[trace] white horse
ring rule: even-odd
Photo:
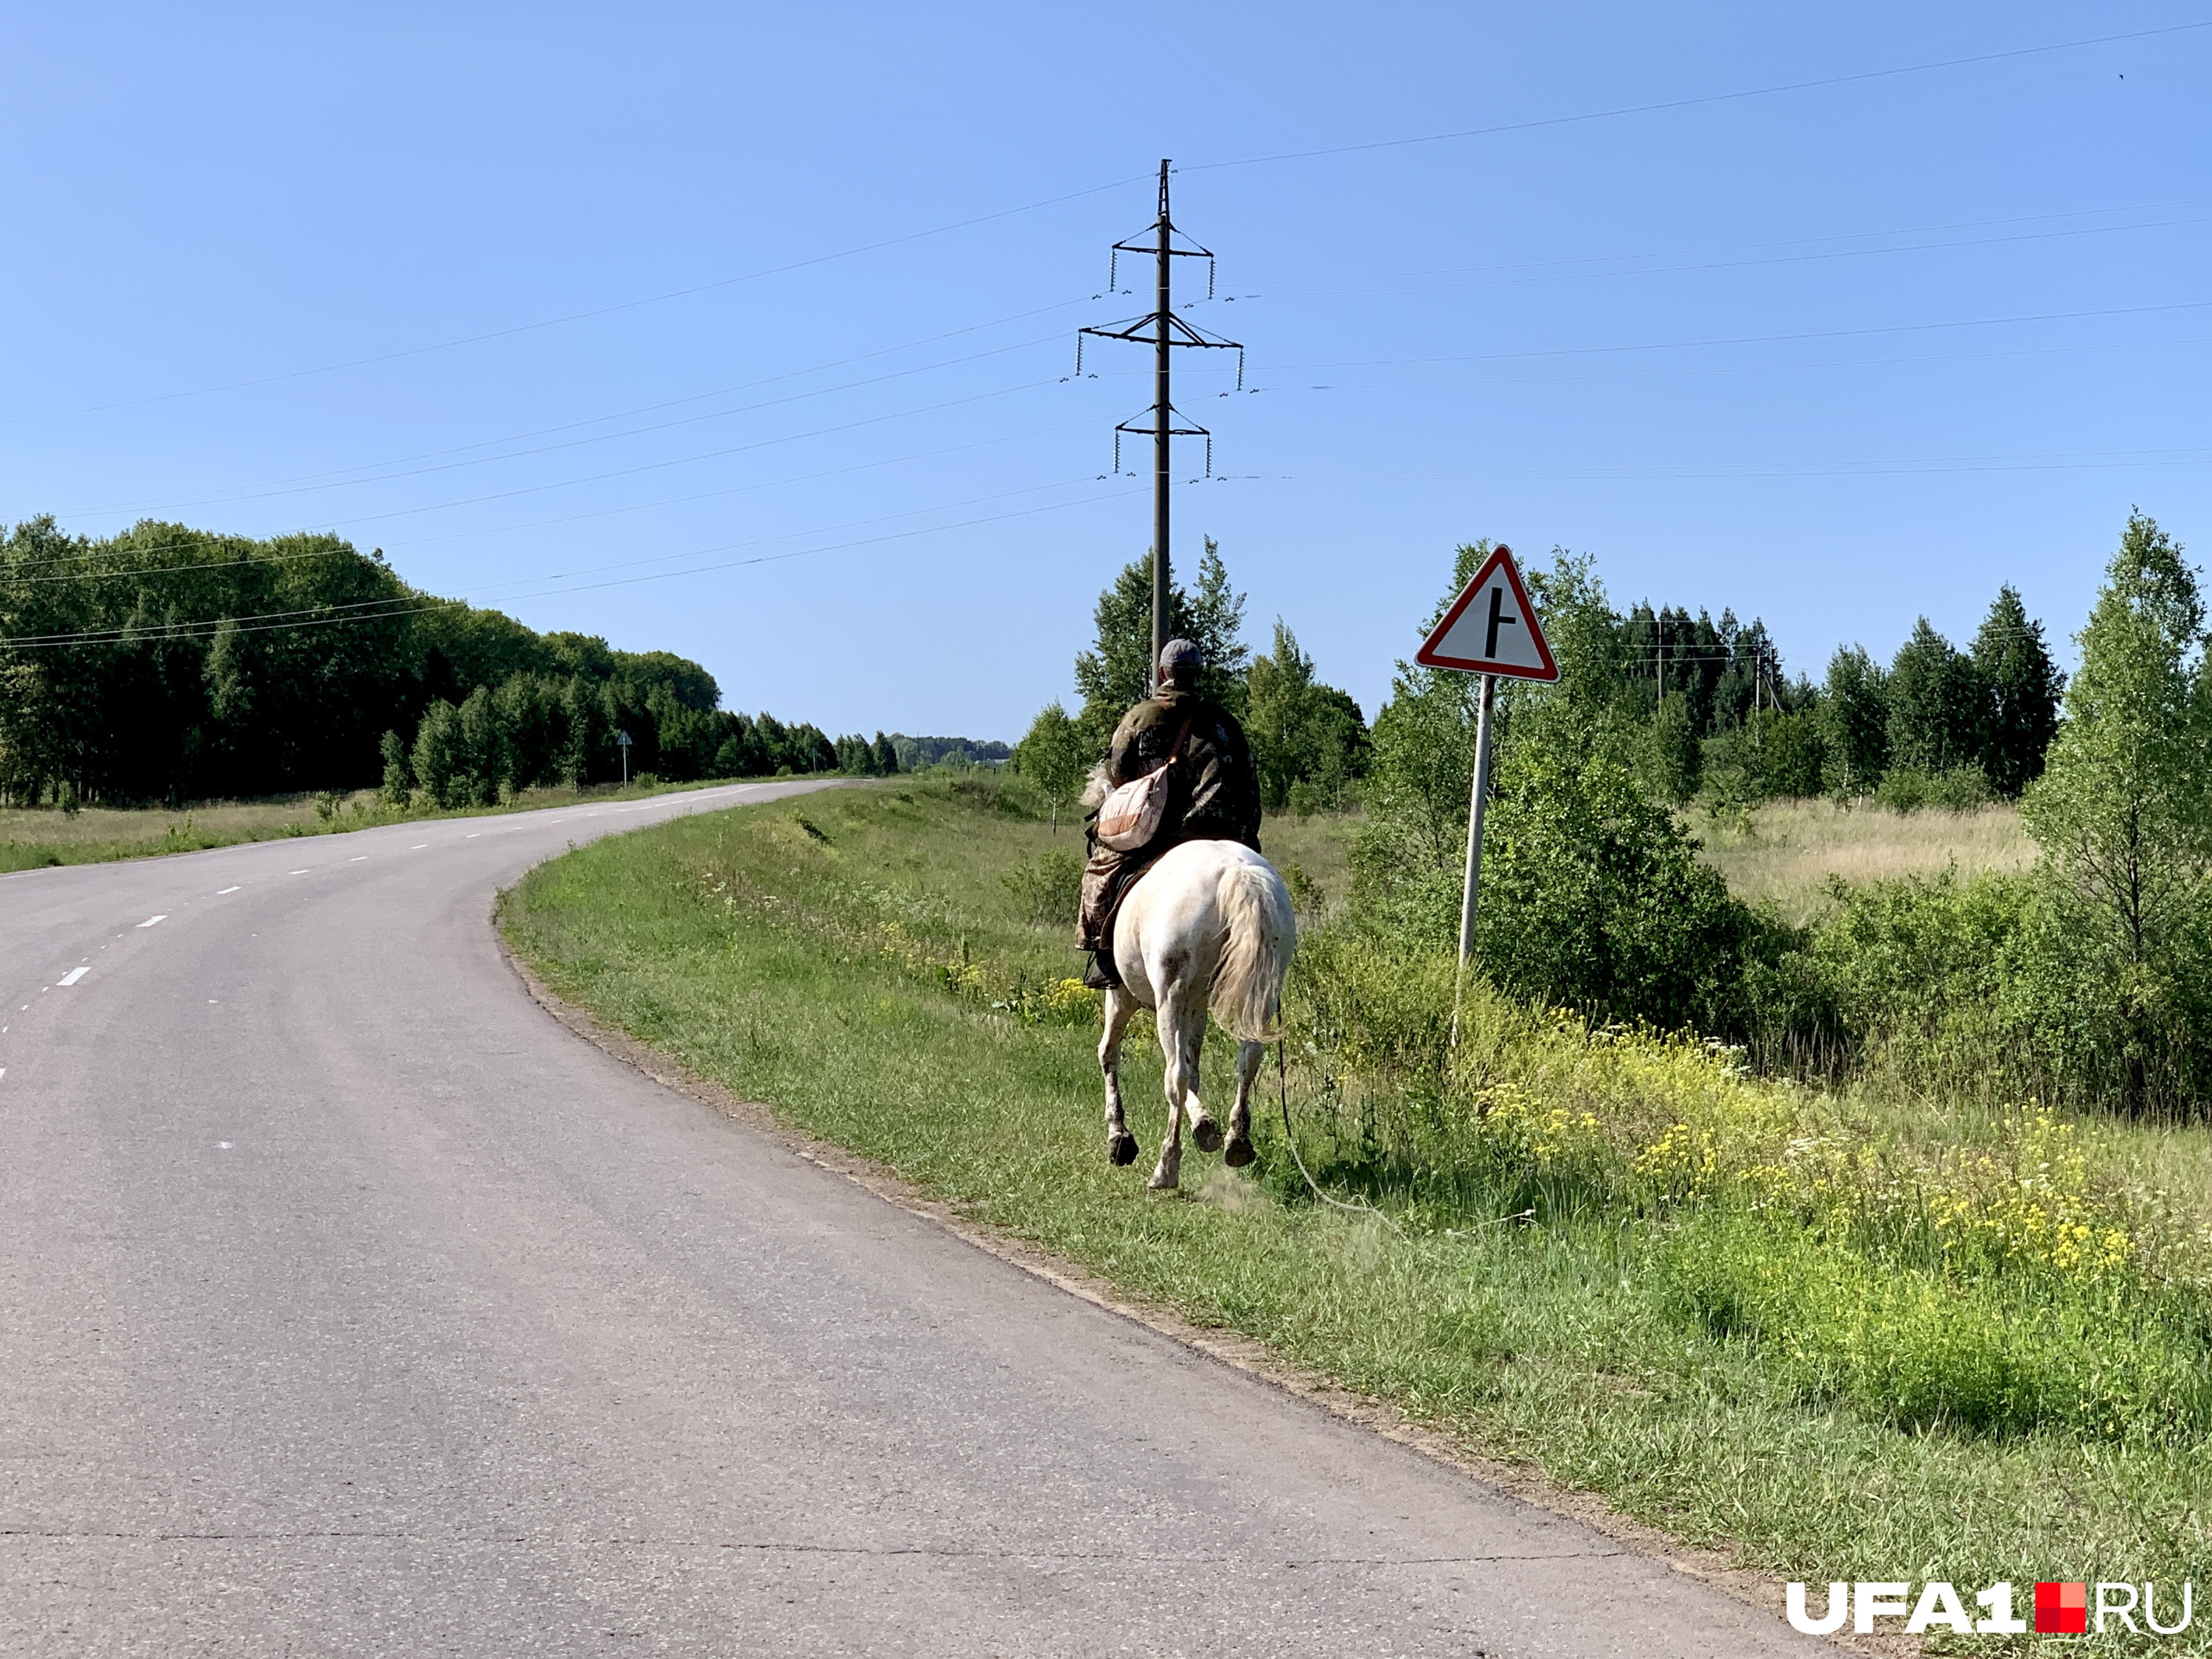
[[[1139,1006],[1154,1010],[1164,1062],[1169,1126],[1150,1187],[1170,1190],[1178,1186],[1184,1116],[1201,1152],[1224,1150],[1224,1163],[1237,1168],[1252,1161],[1249,1096],[1266,1043],[1279,1035],[1280,996],[1297,943],[1292,904],[1284,881],[1267,860],[1237,842],[1198,839],[1178,844],[1147,869],[1123,899],[1114,929],[1114,959],[1123,985],[1108,991],[1099,1057],[1105,1084],[1108,1157],[1117,1166],[1133,1162],[1139,1145],[1126,1126],[1118,1076],[1119,1052],[1127,1023]],[[1236,1098],[1226,1140],[1199,1097],[1200,1056],[1209,1007],[1238,1041]]]

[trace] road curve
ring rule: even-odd
[[[631,803],[423,823],[0,878],[0,1652],[9,1655],[1038,1654],[1766,1655],[1815,1645],[1705,1585],[1425,1460],[1032,1278],[631,1071],[564,1031],[529,1000],[500,958],[487,915],[494,890],[572,841],[807,785],[750,785]]]

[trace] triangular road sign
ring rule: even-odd
[[[1415,656],[1422,665],[1546,681],[1556,681],[1560,675],[1507,547],[1500,544],[1455,600]]]

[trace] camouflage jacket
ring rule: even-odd
[[[1107,776],[1116,787],[1165,763],[1187,714],[1192,722],[1170,779],[1170,796],[1158,848],[1194,839],[1229,839],[1259,851],[1261,805],[1258,778],[1248,740],[1237,720],[1216,702],[1170,688],[1134,707],[1122,718],[1115,732],[1107,760]]]

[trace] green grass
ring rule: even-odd
[[[1482,1455],[1529,1463],[1563,1486],[1599,1492],[1626,1512],[1787,1578],[2179,1580],[2205,1562],[2207,1479],[2199,1440],[2153,1411],[2153,1431],[2083,1430],[2053,1389],[2083,1354],[2128,1355],[2126,1322],[2150,1304],[2114,1300],[2104,1325],[2087,1291],[2036,1315],[2096,1328],[2037,1333],[2060,1346],[2044,1366],[2004,1322],[2030,1279],[1944,1279],[1940,1253],[1869,1274],[1869,1254],[1911,1243],[1693,1200],[1740,1135],[1749,1181],[1771,1136],[1826,1125],[1839,1160],[1804,1177],[1814,1186],[1879,1146],[1854,1104],[1743,1080],[1698,1050],[1608,1040],[1483,1001],[1462,1052],[1486,1078],[1480,1124],[1413,1084],[1418,1065],[1370,1047],[1365,1091],[1306,1066],[1293,1079],[1300,1141],[1325,1180],[1373,1194],[1400,1215],[1409,1237],[1308,1201],[1270,1103],[1257,1124],[1261,1160],[1242,1175],[1186,1150],[1184,1194],[1161,1196],[1103,1159],[1094,1000],[1065,985],[1076,963],[1062,923],[1040,921],[1009,871],[1080,845],[1029,818],[988,779],[922,781],[702,816],[595,843],[533,871],[502,906],[509,939],[556,990],[803,1129],[875,1158],[975,1219],[1031,1240],[1201,1324],[1241,1331],[1315,1374],[1385,1398]],[[1345,821],[1267,825],[1268,848],[1340,892]],[[1163,1131],[1158,1053],[1142,1036],[1126,1054],[1124,1082],[1140,1140]],[[1372,1156],[1391,1139],[1468,1150],[1462,1160]],[[1953,1182],[1961,1204],[2005,1199],[2003,1170]],[[2128,1388],[2164,1387],[2173,1353],[2145,1348]],[[1225,1105],[1226,1047],[1207,1053],[1208,1102]],[[2159,1170],[2203,1167],[2201,1152],[2144,1152]],[[2127,1152],[2107,1135],[2092,1149],[2124,1175]],[[1497,1224],[1525,1201],[1539,1204],[1538,1225]],[[1967,1638],[1972,1651],[2025,1650],[2027,1644]],[[1694,1133],[1653,1135],[1679,1112]],[[1843,1216],[1896,1224],[1878,1205]]]
[[[70,813],[54,807],[0,807],[0,872],[53,866],[93,863],[203,850],[240,843],[337,832],[418,818],[481,816],[589,802],[625,799],[712,786],[697,783],[665,785],[609,785],[524,790],[498,805],[445,812],[431,809],[407,813],[382,807],[373,790],[334,796],[301,794],[246,800],[203,801],[174,809],[86,807]],[[325,815],[318,800],[333,809]]]

